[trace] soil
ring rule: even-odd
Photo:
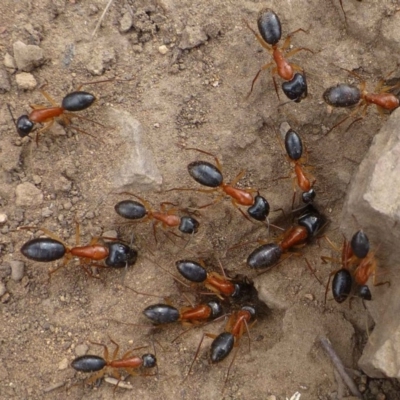
[[[159,229],[156,245],[150,223],[124,227],[112,207],[122,198],[110,192],[109,173],[124,155],[124,144],[114,140],[107,108],[128,110],[144,127],[144,144],[151,150],[163,179],[162,187],[146,191],[131,189],[157,207],[162,201],[171,201],[183,207],[195,207],[210,201],[207,193],[163,191],[175,187],[197,187],[185,170],[188,163],[197,159],[214,160],[180,146],[195,147],[217,155],[223,166],[224,179],[228,182],[244,169],[239,186],[258,188],[271,204],[270,222],[287,228],[291,222],[278,209],[290,214],[293,190],[290,179],[277,179],[288,175],[290,170],[276,135],[282,122],[287,122],[303,137],[316,180],[317,206],[330,220],[325,232],[336,244],[343,240],[338,229],[345,191],[373,138],[385,121],[371,106],[366,117],[346,131],[347,122],[327,134],[328,129],[347,115],[349,110],[329,110],[322,100],[322,90],[339,82],[359,82],[339,67],[358,72],[371,89],[400,61],[389,40],[382,40],[382,32],[400,18],[395,12],[396,2],[343,0],[347,23],[338,0],[269,1],[269,5],[281,18],[283,35],[302,27],[309,32],[294,35],[292,46],[311,49],[297,53],[292,60],[306,71],[309,87],[308,98],[299,103],[286,103],[282,91],[277,99],[270,73],[263,71],[248,98],[251,82],[260,67],[271,59],[242,20],[246,19],[255,30],[257,14],[266,2],[217,0],[202,2],[162,0],[114,0],[93,40],[91,34],[107,1],[55,0],[1,0],[0,54],[13,54],[12,46],[17,40],[41,46],[48,62],[31,72],[39,83],[58,101],[82,82],[115,78],[121,79],[87,87],[100,100],[81,114],[107,127],[76,119],[75,124],[98,139],[57,125],[40,137],[39,147],[32,138],[19,139],[5,104],[9,103],[16,116],[27,112],[30,104],[46,104],[39,91],[19,91],[12,75],[10,91],[1,95],[0,116],[2,170],[0,191],[2,211],[9,219],[1,228],[1,275],[8,291],[1,297],[0,398],[5,399],[106,399],[110,398],[205,399],[217,398],[248,399],[289,398],[298,390],[302,400],[335,399],[344,388],[336,380],[331,362],[319,345],[318,335],[328,336],[345,365],[354,370],[373,323],[360,302],[337,304],[330,300],[324,305],[325,283],[336,266],[321,263],[320,255],[338,257],[323,241],[312,243],[278,267],[259,277],[244,264],[256,242],[233,248],[234,244],[268,238],[265,225],[247,222],[228,199],[200,211],[201,230],[188,243]],[[166,297],[177,308],[189,305],[183,290],[165,270],[175,273],[174,261],[183,258],[203,258],[210,270],[219,270],[219,259],[229,276],[247,275],[261,292],[267,281],[274,281],[286,305],[263,312],[251,328],[251,347],[245,334],[225,384],[225,379],[232,357],[216,366],[207,362],[210,339],[206,337],[190,375],[184,379],[203,333],[219,334],[225,326],[224,320],[192,329],[172,343],[185,327],[178,324],[151,330],[141,312],[146,306],[163,300],[130,292],[125,286]],[[25,225],[47,228],[71,245],[75,244],[75,221],[79,221],[82,244],[110,229],[117,229],[123,240],[130,242],[133,231],[140,258],[135,266],[126,270],[100,270],[100,279],[92,279],[73,263],[54,274],[48,282],[48,265],[25,260],[18,250],[32,235],[15,228]],[[82,385],[84,377],[69,366],[81,344],[89,345],[88,354],[102,355],[102,349],[89,341],[105,343],[112,349],[110,338],[119,343],[122,353],[133,348],[155,344],[160,375],[130,377],[132,391],[104,383],[93,388]],[[367,399],[400,399],[395,381],[367,381],[363,376],[357,380]],[[24,181],[34,183],[44,196],[42,204],[26,208],[15,205],[16,186]],[[202,28],[204,37],[194,49],[179,49],[181,34],[188,26]],[[15,260],[26,261],[25,275],[19,283],[10,278],[9,262]],[[102,53],[104,70],[100,78],[91,75],[89,64]],[[134,27],[122,34],[119,29],[123,14],[133,12]],[[323,285],[309,271],[303,257],[309,261]],[[196,300],[198,289],[191,289],[190,300]],[[169,51],[164,55],[158,49],[164,44]],[[271,227],[271,237],[280,234]]]

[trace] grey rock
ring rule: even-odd
[[[8,218],[7,214],[4,213],[0,213],[0,225],[2,225],[7,222]]]
[[[260,276],[254,280],[254,285],[258,292],[259,299],[266,304],[269,308],[274,309],[284,310],[288,308],[290,304],[287,299],[287,295],[286,291],[287,285],[282,279],[281,274],[269,274],[267,273]]]
[[[17,74],[15,77],[18,88],[22,90],[33,90],[37,86],[37,82],[35,78],[32,74],[25,72],[24,72]]]
[[[7,72],[4,68],[0,68],[0,93],[5,93],[10,91],[11,87],[10,80]]]
[[[1,279],[10,276],[11,272],[11,267],[9,263],[5,263],[1,265],[0,266],[0,277]]]
[[[122,33],[126,33],[127,32],[131,29],[133,22],[132,17],[129,11],[128,11],[124,13],[120,21],[120,27],[119,31]]]
[[[14,55],[15,61],[17,66],[20,71],[30,72],[35,68],[41,65],[45,62],[44,53],[42,49],[38,46],[34,45],[27,45],[20,41],[18,41],[13,44]]]
[[[341,221],[341,228],[346,237],[351,238],[355,231],[362,227],[369,237],[373,249],[377,249],[377,256],[379,260],[376,281],[382,281],[391,280],[391,287],[383,286],[374,286],[370,279],[369,284],[373,301],[367,303],[367,307],[376,323],[375,328],[366,346],[359,362],[360,366],[367,375],[374,378],[391,377],[400,378],[400,277],[397,273],[387,274],[381,274],[380,265],[384,265],[387,271],[396,270],[400,256],[400,229],[396,227],[400,217],[400,133],[398,129],[400,121],[400,111],[396,110],[390,117],[379,133],[375,136],[372,145],[360,166],[351,183],[344,206]],[[357,223],[353,220],[356,216]]]
[[[5,294],[7,290],[5,285],[1,280],[0,283],[0,297],[1,297]]]
[[[11,277],[14,281],[18,282],[19,281],[23,278],[24,274],[24,262],[16,260],[12,260],[14,261],[10,261],[11,271]]]
[[[192,27],[188,26],[183,30],[180,42],[178,46],[182,50],[195,48],[195,47],[199,46],[207,41],[207,36],[203,29],[199,26]]]
[[[77,357],[82,356],[86,354],[89,348],[86,344],[80,344],[75,347],[75,353]]]
[[[91,57],[86,65],[87,70],[93,75],[98,76],[102,75],[106,69],[109,69],[116,61],[114,48],[110,47],[105,47],[103,48],[94,49],[91,53]]]
[[[41,191],[35,187],[32,183],[28,182],[23,182],[25,183],[19,184],[16,188],[16,205],[23,207],[31,207],[36,206],[42,204],[43,200],[43,195]]]
[[[143,128],[139,121],[126,111],[115,109],[109,109],[109,117],[115,124],[118,128],[116,134],[124,145],[121,148],[121,153],[113,164],[114,168],[110,175],[113,188],[122,191],[127,191],[154,190],[159,189],[162,182],[162,177],[156,165],[152,151],[143,143]]]
[[[4,57],[4,66],[9,69],[16,69],[17,67],[14,58],[8,53],[6,53]]]

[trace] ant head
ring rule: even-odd
[[[156,366],[157,362],[156,357],[152,354],[144,354],[142,357],[143,363],[143,367],[148,368],[152,368]]]
[[[249,207],[247,211],[250,216],[254,219],[260,221],[265,221],[267,218],[269,214],[270,208],[270,206],[268,202],[265,198],[258,194],[254,197],[254,204],[250,207]]]
[[[369,287],[366,285],[362,285],[358,287],[357,291],[357,295],[364,300],[368,301],[372,300],[372,296]]]
[[[196,219],[195,219],[191,217],[185,216],[181,218],[181,222],[179,228],[179,229],[182,233],[193,234],[197,232],[200,224],[199,223]]]
[[[316,196],[316,193],[314,189],[312,187],[309,191],[305,192],[302,193],[302,201],[306,204],[312,203],[314,200]]]
[[[215,318],[222,314],[222,309],[221,305],[219,301],[214,300],[207,303],[210,308],[211,308],[212,312],[212,318]]]
[[[243,306],[241,309],[250,313],[252,317],[255,317],[256,315],[256,309],[252,306]]]
[[[18,118],[16,123],[17,131],[20,137],[22,138],[28,135],[32,130],[34,126],[34,123],[30,120],[28,115],[23,115]]]
[[[138,254],[136,250],[123,243],[119,242],[108,243],[109,255],[105,261],[106,265],[113,268],[123,268],[129,265],[129,266],[134,265],[137,259]]]

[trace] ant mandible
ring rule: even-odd
[[[156,357],[152,354],[145,354],[140,357],[138,356],[132,356],[133,351],[143,348],[148,346],[141,347],[128,351],[118,360],[119,345],[110,338],[110,340],[116,347],[110,359],[109,355],[109,351],[107,346],[103,344],[90,341],[90,343],[104,347],[104,353],[103,357],[92,355],[86,355],[78,357],[72,361],[71,365],[75,370],[86,373],[97,372],[85,382],[87,384],[91,384],[102,378],[108,369],[111,369],[111,374],[117,379],[119,384],[122,378],[117,369],[123,369],[130,375],[134,376],[136,375],[134,370],[142,367],[147,369],[156,367],[157,363]]]
[[[178,227],[179,231],[186,234],[194,234],[198,231],[199,223],[195,218],[187,216],[180,217],[177,214],[178,209],[174,208],[169,208],[169,206],[176,206],[172,203],[166,202],[161,203],[160,207],[160,211],[154,211],[147,201],[138,196],[128,192],[124,192],[120,194],[126,194],[134,197],[140,200],[142,203],[132,200],[124,200],[116,204],[114,208],[118,215],[124,218],[137,222],[144,222],[148,220],[156,220],[153,224],[153,232],[155,240],[157,243],[156,228],[160,222],[164,228],[169,227]]]
[[[349,107],[356,106],[354,110],[346,117],[334,125],[326,134],[330,132],[335,128],[358,113],[362,107],[361,117],[357,118],[348,126],[347,130],[355,123],[365,117],[369,105],[374,104],[376,105],[379,113],[384,116],[384,110],[385,110],[390,112],[399,107],[400,103],[399,98],[392,93],[388,92],[394,89],[400,87],[400,84],[392,86],[384,86],[385,79],[380,80],[374,90],[374,93],[371,93],[366,90],[366,82],[357,74],[352,71],[344,69],[344,70],[358,78],[361,82],[360,87],[341,83],[327,89],[323,94],[323,98],[326,103],[333,107]],[[393,71],[388,74],[386,78],[391,75],[395,71]]]
[[[19,117],[15,123],[19,136],[22,138],[30,134],[37,123],[45,125],[36,132],[36,142],[38,145],[39,135],[42,133],[50,129],[56,118],[60,117],[63,121],[65,125],[71,124],[71,118],[78,118],[88,120],[88,119],[73,113],[87,109],[95,102],[96,98],[93,94],[78,90],[84,85],[101,83],[110,81],[110,79],[106,80],[85,83],[79,86],[77,91],[71,92],[64,97],[60,107],[55,101],[47,92],[40,90],[41,93],[54,107],[47,107],[40,105],[31,104],[30,107],[34,110],[28,115],[23,115]],[[92,136],[88,133],[75,127],[73,128],[80,132]],[[90,120],[90,121],[103,126],[98,122]]]
[[[291,81],[290,85],[285,87],[284,92],[291,100],[299,101],[307,95],[307,86],[305,76],[302,75],[295,77],[295,71],[303,72],[302,68],[294,64],[290,64],[286,59],[303,50],[313,53],[312,50],[303,47],[292,50],[284,55],[285,50],[290,46],[291,38],[294,34],[301,31],[306,33],[308,32],[301,28],[287,35],[284,43],[281,48],[277,47],[281,37],[281,24],[279,18],[275,12],[268,8],[264,8],[259,12],[257,22],[260,35],[251,27],[247,21],[244,21],[249,29],[253,32],[262,47],[266,49],[272,56],[274,61],[266,64],[260,68],[252,82],[250,93],[251,95],[255,83],[262,71],[272,67],[275,62],[276,66],[272,69],[272,74],[277,73],[280,77],[286,81]],[[293,84],[297,89],[293,93],[294,98],[288,95],[292,90]],[[275,78],[273,78],[275,89],[279,99]]]
[[[93,266],[100,267],[105,266],[93,262],[104,260],[107,267],[116,268],[121,268],[134,265],[137,259],[138,252],[123,242],[117,241],[113,238],[103,237],[94,237],[87,246],[80,246],[80,235],[79,226],[77,223],[76,232],[76,243],[75,247],[70,247],[52,232],[44,228],[38,228],[25,226],[18,229],[39,229],[45,233],[49,237],[45,238],[37,238],[27,241],[21,248],[21,253],[29,259],[40,262],[51,262],[64,258],[63,263],[58,267],[49,271],[49,276],[61,268],[67,265],[70,260],[74,257],[80,258],[80,265],[90,277],[93,275],[89,268]],[[113,240],[109,243],[101,244],[97,242],[102,239],[106,239]]]
[[[181,190],[194,190],[199,192],[208,193],[218,191],[223,192],[214,201],[198,208],[204,208],[221,201],[224,195],[231,197],[233,205],[240,211],[245,218],[249,220],[248,216],[237,206],[240,205],[249,207],[247,210],[249,216],[258,221],[266,221],[270,210],[270,206],[267,200],[259,194],[259,192],[253,189],[242,189],[235,187],[237,183],[243,176],[246,171],[241,171],[230,184],[224,183],[221,169],[221,164],[216,156],[206,151],[195,148],[186,148],[186,150],[194,150],[213,157],[217,166],[205,161],[196,161],[191,163],[187,166],[190,176],[197,182],[204,186],[210,187],[213,189],[200,189],[174,188],[166,191]],[[258,194],[253,197],[254,192]]]

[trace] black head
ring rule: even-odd
[[[303,192],[302,195],[302,201],[306,204],[312,203],[314,200],[316,196],[316,193],[314,189],[312,188],[307,192]]]
[[[257,23],[260,34],[266,43],[270,45],[274,45],[278,43],[281,38],[281,24],[279,18],[276,13],[274,13],[270,8],[265,8],[260,11],[258,16]]]
[[[256,309],[252,306],[246,305],[248,306],[243,306],[241,309],[250,313],[251,317],[254,318],[256,317]]]
[[[361,92],[359,88],[355,86],[346,84],[339,84],[335,86],[328,88],[323,94],[323,98],[326,103],[334,107],[349,107],[358,104],[361,99]]]
[[[287,81],[282,83],[282,89],[286,96],[291,100],[298,103],[303,99],[307,97],[308,91],[307,83],[305,74],[296,73],[292,79],[293,80]]]
[[[303,146],[302,141],[299,135],[294,130],[290,129],[286,132],[285,139],[285,148],[288,156],[291,160],[295,161],[299,160],[302,156],[303,150]]]
[[[32,131],[34,127],[34,123],[30,120],[28,115],[23,115],[18,118],[16,123],[17,131],[20,137],[22,138],[28,135]]]
[[[185,217],[182,217],[180,222],[179,229],[182,233],[191,234],[197,233],[199,225],[200,225],[198,221],[197,220],[193,218],[188,216],[183,216]]]
[[[363,300],[370,301],[372,300],[372,295],[368,286],[366,285],[362,285],[357,288],[357,296],[363,299]]]
[[[101,357],[93,355],[85,355],[77,358],[72,361],[71,366],[76,370],[82,372],[93,372],[102,370],[106,365],[106,361]]]
[[[220,302],[216,300],[214,300],[207,303],[210,308],[211,308],[212,314],[212,318],[215,318],[222,314],[222,308]]]
[[[175,264],[180,274],[187,279],[192,282],[200,283],[205,281],[207,278],[207,271],[198,263],[194,261],[188,260],[178,260]]]
[[[143,204],[139,202],[131,200],[124,200],[117,203],[114,207],[114,208],[118,215],[119,215],[124,218],[128,219],[132,219],[134,220],[143,218],[147,213],[147,211]]]
[[[354,234],[351,240],[351,248],[353,252],[354,255],[359,258],[365,258],[367,255],[370,249],[370,245],[368,237],[363,231],[364,230],[360,230]]]
[[[96,99],[95,96],[87,92],[81,91],[78,91],[67,94],[62,101],[62,106],[65,110],[73,112],[77,111],[81,111],[89,107],[93,104]]]
[[[157,362],[157,361],[156,357],[152,354],[144,354],[142,357],[143,363],[143,367],[146,368],[152,368],[156,366]]]
[[[298,225],[305,227],[307,230],[309,238],[311,238],[317,235],[321,228],[325,225],[326,221],[325,217],[314,207],[310,203],[306,208],[306,209],[298,219]]]
[[[121,268],[134,265],[137,259],[138,254],[136,250],[125,244],[120,242],[112,242],[107,244],[109,249],[109,254],[105,262],[107,266],[114,268]]]
[[[223,182],[223,178],[222,174],[218,168],[214,165],[206,161],[196,161],[188,164],[188,169],[190,176],[202,185],[209,187],[213,187],[215,188],[220,186]]]
[[[265,221],[267,218],[269,214],[270,208],[270,206],[268,202],[265,198],[258,194],[254,197],[254,203],[252,206],[247,209],[248,214],[254,219],[260,221]]]

